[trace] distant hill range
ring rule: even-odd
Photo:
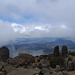
[[[41,38],[18,38],[13,42],[8,42],[10,43],[6,46],[10,49],[10,52],[11,56],[15,56],[19,54],[20,53],[29,53],[33,55],[39,55],[44,54],[48,54],[53,52],[53,48],[57,45],[61,46],[60,47],[60,49],[61,51],[61,47],[64,45],[66,45],[70,51],[71,51],[75,50],[75,42],[73,42],[73,41],[62,38],[52,38],[48,37],[45,37]]]

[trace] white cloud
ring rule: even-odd
[[[8,21],[4,21],[0,20],[0,32],[1,38],[0,36],[0,41],[6,41],[14,39],[19,36],[23,36],[34,37],[49,36],[58,37],[75,37],[74,33],[75,31],[75,20],[74,22],[75,18],[75,0],[18,0],[20,1],[16,0],[0,0],[0,16],[5,19],[6,18],[10,18],[6,20]],[[23,20],[28,23],[18,24],[16,23],[16,19],[19,23],[20,20]],[[26,20],[28,19],[24,16],[31,16],[31,19]],[[12,22],[11,24],[9,21],[9,19],[12,19]],[[15,23],[13,23],[14,19],[15,21]]]
[[[17,36],[14,31],[12,27],[11,28],[11,23],[0,20],[0,44],[5,43],[11,40],[14,40]]]
[[[33,24],[20,24],[22,25],[14,23],[13,22],[12,26],[15,32],[21,35],[27,37],[25,36],[32,37],[41,37],[45,36],[58,37],[70,37],[72,32],[73,32],[71,28],[65,24],[56,24],[58,25],[50,24],[38,24],[40,23],[36,24],[35,23]],[[72,35],[73,35],[73,34],[72,33]]]
[[[64,29],[67,29],[67,26],[63,24],[60,26],[60,27]]]
[[[10,23],[9,22],[0,20],[0,43],[8,42],[8,41],[16,39],[14,38],[23,37],[41,37],[45,36],[58,37],[70,37],[71,35],[71,38],[74,34],[72,28],[68,26],[65,24],[56,24],[58,25],[50,24],[39,24],[41,23],[35,24],[36,23],[30,24],[24,24]]]
[[[16,33],[24,33],[26,30],[24,26],[19,24],[14,23],[12,24],[11,25]]]
[[[75,0],[19,0],[21,1],[15,0],[12,1],[8,0],[0,0],[0,11],[1,9],[0,13],[1,17],[3,14],[4,17],[8,17],[14,19],[18,19],[16,20],[20,19],[24,19],[24,16],[32,16],[39,19],[40,20],[42,20],[48,22],[52,22],[49,20],[53,19],[53,21],[57,21],[55,20],[59,21],[63,21],[75,24],[74,18],[75,20],[75,13],[74,15],[75,11],[74,8],[75,10]]]

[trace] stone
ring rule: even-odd
[[[8,73],[7,75],[37,75],[39,73],[39,69],[28,69],[22,68],[18,68]]]
[[[61,72],[64,74],[62,75],[68,75],[68,72],[66,71]]]
[[[5,72],[0,71],[0,75],[6,75]]]
[[[39,62],[42,64],[42,67],[49,67],[50,65],[49,61],[45,59],[43,59]]]
[[[42,68],[42,64],[40,62],[36,64],[36,67],[40,69]]]
[[[55,71],[57,72],[61,71],[61,69],[59,65],[56,65]]]
[[[50,71],[46,68],[42,68],[40,72],[43,73],[49,72],[50,74]]]
[[[72,61],[75,61],[75,55],[72,59]]]
[[[73,71],[74,70],[74,66],[73,61],[69,61],[68,64],[68,69],[69,71]]]
[[[57,74],[54,70],[52,74],[53,75],[57,75]]]
[[[3,46],[4,47],[0,48],[0,61],[6,61],[9,57],[9,49],[7,47]]]
[[[45,75],[52,75],[48,72],[47,72],[45,73],[43,74]]]
[[[72,57],[70,55],[69,57],[64,59],[64,66],[67,70],[68,64],[69,63],[67,62],[72,61]]]
[[[35,62],[35,58],[31,55],[29,54],[24,53],[20,54],[14,58],[13,59],[9,59],[7,62],[12,65],[15,65],[17,67],[22,66],[26,66],[31,65]]]
[[[54,48],[53,57],[58,57],[59,55],[59,46],[57,46]]]
[[[63,73],[61,71],[56,74],[58,75],[63,75]]]
[[[0,65],[0,71],[2,71],[3,67],[4,66]]]
[[[65,46],[62,46],[61,53],[62,56],[67,57],[68,55],[68,50],[67,46],[63,45]]]

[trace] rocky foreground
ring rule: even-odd
[[[24,53],[20,54],[17,56],[13,58],[10,58],[9,56],[9,52],[8,48],[4,47],[0,48],[0,75],[75,75],[75,52],[69,52],[67,47],[65,46],[62,47],[61,52],[60,54],[59,50],[59,46],[56,46],[54,49],[54,50],[53,54],[46,55],[34,56],[33,56],[29,54]]]

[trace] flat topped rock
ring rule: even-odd
[[[20,68],[16,69],[6,75],[32,75],[36,73],[39,73],[39,69],[29,69]]]

